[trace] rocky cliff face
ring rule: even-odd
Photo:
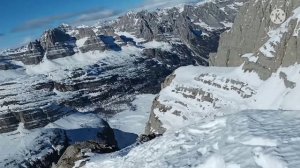
[[[245,4],[245,5],[241,10],[236,19],[234,25],[231,30],[223,34],[220,42],[220,46],[216,55],[211,57],[211,65],[220,66],[239,66],[243,64],[243,69],[246,71],[254,71],[258,73],[263,80],[268,78],[282,66],[286,67],[298,63],[300,58],[297,54],[299,50],[299,37],[298,33],[299,27],[298,23],[299,21],[299,8],[300,2],[296,0],[273,1],[269,0],[265,1],[253,1]],[[270,18],[271,12],[277,8],[279,8],[286,12],[287,18],[285,22],[279,25],[272,22]]]
[[[10,54],[5,54],[5,56],[2,56],[2,59],[7,61],[6,62],[2,61],[0,62],[7,66],[13,68],[6,68],[9,69],[16,69],[13,67],[17,67],[16,65],[11,62],[12,61],[20,61],[26,65],[37,64],[41,62],[43,58],[44,54],[44,49],[41,45],[39,41],[33,41],[35,42],[30,42],[28,45],[15,50],[10,50],[8,53]],[[8,66],[10,65],[15,65],[13,66]]]
[[[21,78],[10,80],[10,82],[3,82],[0,87],[1,96],[0,97],[1,102],[0,111],[1,111],[0,118],[0,132],[3,133],[13,131],[18,128],[19,123],[23,123],[26,129],[30,129],[42,127],[60,118],[65,115],[72,113],[74,110],[66,106],[64,102],[69,101],[65,98],[69,98],[70,101],[74,95],[66,96],[60,95],[60,96],[52,92],[54,88],[54,83],[47,83],[47,81],[41,79],[46,76],[41,75],[41,76],[32,77],[24,76]],[[38,81],[39,79],[40,83],[34,83],[34,81]]]

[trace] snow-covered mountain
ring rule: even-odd
[[[64,24],[54,29],[48,30],[38,39],[20,48],[6,50],[0,53],[0,135],[1,139],[0,148],[5,150],[0,155],[0,167],[48,167],[62,155],[64,150],[71,153],[90,145],[106,150],[106,146],[99,146],[86,142],[87,140],[102,141],[107,144],[114,146],[115,138],[110,138],[115,133],[117,138],[122,137],[127,133],[115,129],[113,133],[110,127],[100,118],[108,118],[108,122],[115,126],[123,125],[119,123],[113,124],[117,120],[126,119],[125,114],[129,115],[138,110],[149,111],[135,105],[149,99],[159,92],[161,82],[178,67],[188,65],[208,65],[209,53],[217,51],[220,34],[230,28],[238,10],[247,0],[218,0],[205,3],[196,3],[192,6],[182,6],[152,11],[131,12],[110,23],[90,27],[86,26],[74,27]],[[72,166],[75,161],[82,158],[62,159],[63,160],[73,160],[69,163],[59,162],[60,166]],[[80,136],[75,142],[81,145],[74,144],[67,132]],[[126,146],[129,142],[117,142],[120,148]],[[93,133],[85,139],[80,139],[81,134]],[[140,133],[141,128],[131,129],[135,134]],[[70,123],[78,117],[79,121],[76,126]],[[20,139],[26,142],[23,146],[18,144]],[[43,142],[43,135],[50,141]],[[145,122],[144,116],[138,121]],[[7,148],[14,146],[14,151]],[[69,158],[68,153],[62,158]],[[119,111],[125,113],[116,115]],[[60,120],[65,120],[59,124]]]
[[[146,129],[146,133],[164,134],[149,142],[111,154],[94,156],[82,167],[122,167],[126,168],[139,167],[169,167],[226,168],[248,168],[252,167],[271,168],[298,168],[300,164],[299,142],[300,136],[299,104],[300,92],[300,67],[298,63],[300,53],[298,49],[300,12],[300,2],[296,0],[250,0],[240,10],[231,29],[223,33],[220,42],[218,52],[210,56],[211,67],[191,66],[181,67],[168,77],[162,85],[162,89],[153,102],[151,114]],[[276,24],[272,22],[270,16],[274,9],[283,9],[286,13],[287,17],[282,24]]]

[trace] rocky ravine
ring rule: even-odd
[[[45,31],[41,38],[21,48],[8,50],[0,54],[0,129],[1,137],[6,140],[10,138],[17,139],[20,132],[17,128],[39,130],[66,115],[74,114],[78,111],[83,112],[92,111],[101,115],[112,115],[120,111],[124,108],[130,108],[134,95],[144,93],[157,93],[164,78],[177,68],[184,65],[208,65],[208,54],[217,50],[219,35],[229,28],[239,8],[245,0],[228,0],[161,10],[150,12],[144,11],[136,13],[130,13],[107,25],[92,27],[73,27],[66,25],[50,30]],[[14,157],[3,158],[1,164],[10,167],[26,162],[33,154],[29,153],[25,160],[17,160],[13,163]],[[61,131],[70,129],[66,127]],[[31,136],[31,132],[25,135]],[[39,149],[35,153],[39,154]]]
[[[299,98],[299,67],[298,63],[300,51],[298,45],[299,35],[298,35],[300,15],[300,1],[280,0],[261,1],[253,0],[244,5],[240,11],[231,30],[223,33],[220,41],[220,45],[217,54],[211,54],[210,63],[215,66],[207,68],[203,67],[192,67],[180,68],[167,78],[159,95],[154,101],[150,118],[146,129],[146,133],[162,133],[169,129],[175,129],[190,123],[228,113],[247,109],[300,110],[299,104],[295,100]],[[284,23],[277,25],[273,24],[270,20],[270,12],[277,7],[284,9],[287,13],[287,18]]]

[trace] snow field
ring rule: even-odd
[[[175,168],[184,168],[188,167],[203,168],[296,168],[300,166],[300,113],[297,111],[269,111],[250,110],[222,117],[218,117],[212,121],[202,121],[179,129],[166,132],[163,136],[154,140],[131,149],[127,155],[123,156],[117,154],[99,155],[93,156],[84,168],[97,168],[104,167],[117,168],[121,167],[124,168],[145,167],[150,168],[154,167]]]

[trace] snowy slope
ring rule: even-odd
[[[163,89],[156,100],[157,102],[153,111],[155,119],[148,121],[153,128],[149,128],[151,132],[161,132],[154,123],[150,123],[154,120],[161,120],[163,128],[170,129],[176,129],[194,122],[196,122],[204,118],[212,118],[215,116],[222,115],[248,109],[275,110],[283,109],[284,110],[300,110],[300,105],[298,101],[300,90],[300,83],[299,72],[300,66],[296,65],[286,68],[281,68],[278,72],[273,74],[272,77],[265,81],[261,80],[255,72],[251,73],[245,73],[241,67],[235,68],[213,67],[200,67],[190,66],[177,69],[173,74],[175,77],[170,84]],[[286,86],[286,82],[292,83],[292,88]],[[283,74],[287,74],[288,79],[285,79]]]
[[[144,133],[144,128],[147,122],[151,110],[152,102],[156,95],[148,94],[145,94],[141,95],[137,95],[135,99],[132,103],[132,108],[128,109],[125,110],[117,114],[110,118],[108,118],[108,122],[111,127],[117,129],[121,130],[121,131],[133,133],[139,135]]]
[[[138,138],[138,136],[144,133],[146,123],[147,123],[151,110],[152,102],[156,95],[148,94],[144,94],[140,95],[136,95],[135,100],[131,103],[133,105],[125,107],[124,110],[113,116],[109,118],[107,118],[107,122],[109,123],[110,127],[114,129],[114,132],[116,140],[118,144],[118,147],[121,149],[125,148],[135,143]]]
[[[239,113],[216,118],[210,121],[203,121],[184,127],[180,129],[166,132],[163,136],[156,139],[148,143],[135,147],[126,155],[122,157],[122,152],[108,155],[96,155],[83,167],[88,168],[99,168],[103,167],[116,168],[133,168],[137,167],[158,168],[186,168],[190,167],[201,168],[297,168],[300,166],[300,115],[299,111],[271,111],[248,110]]]

